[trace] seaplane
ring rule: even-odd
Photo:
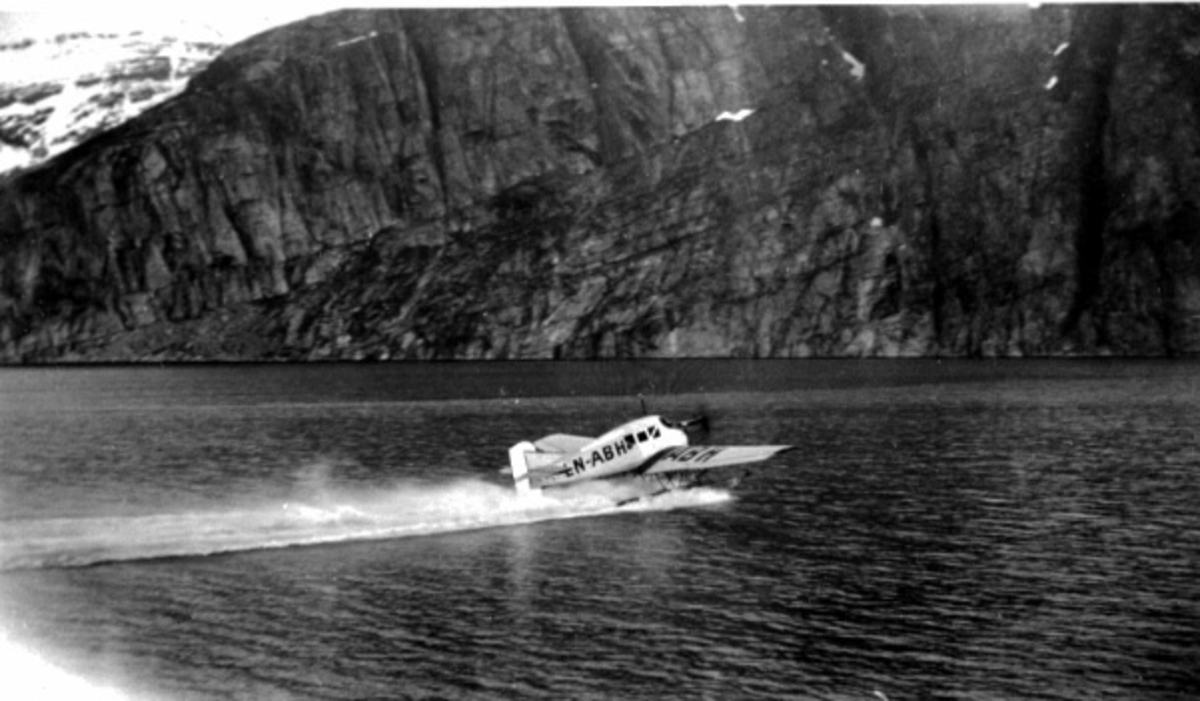
[[[623,424],[597,437],[555,433],[536,440],[516,443],[509,450],[510,471],[518,494],[526,494],[601,479],[639,479],[649,482],[651,492],[619,501],[619,505],[671,491],[716,485],[714,470],[764,461],[795,446],[787,445],[706,446],[689,444],[689,431],[708,426],[703,416],[680,422],[671,422],[658,415],[647,415]]]

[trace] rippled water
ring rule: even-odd
[[[443,698],[1192,699],[1200,695],[1200,365],[1156,363],[690,363],[50,369],[0,369],[0,580],[0,623],[9,638],[72,673],[140,698]],[[793,443],[800,447],[759,468],[733,492],[706,491],[616,511],[604,489],[536,503],[520,502],[497,472],[509,443],[551,431],[598,432],[637,413],[639,392],[656,412],[679,416],[702,408],[714,418],[713,443]]]

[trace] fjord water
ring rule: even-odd
[[[1190,699],[1200,692],[1200,364],[1163,362],[689,361],[684,362],[53,368],[0,370],[0,631],[59,668],[138,698],[195,699],[529,698]],[[498,471],[510,443],[552,432],[596,433],[639,413],[639,393],[653,412],[678,417],[705,410],[713,420],[711,443],[791,443],[799,448],[757,468],[733,491],[708,490],[613,510],[605,486],[542,501],[519,501]]]

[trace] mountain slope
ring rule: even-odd
[[[1176,354],[1200,350],[1196,225],[1196,13],[1188,7],[997,8],[754,8],[654,8],[341,12],[290,25],[229,49],[174,100],[5,185],[0,197],[0,347],[7,360],[100,359],[905,355]],[[716,120],[752,108],[744,121]]]

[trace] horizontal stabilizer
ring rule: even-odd
[[[526,465],[530,471],[534,471],[543,470],[549,467],[554,466],[562,459],[562,455],[558,453],[529,452],[525,454]]]
[[[557,452],[540,452],[532,443],[524,442],[519,444],[519,450],[516,445],[510,452],[510,465],[499,470],[503,474],[510,474],[530,472],[544,470],[555,465],[562,459],[563,455]],[[522,466],[520,470],[516,470],[515,463],[519,459]]]
[[[795,447],[787,445],[771,445],[767,446],[687,446],[670,449],[657,459],[643,474],[653,474],[676,471],[720,468],[729,466],[763,461]]]
[[[545,436],[534,442],[538,450],[553,453],[573,453],[578,452],[595,440],[594,438],[560,433]]]

